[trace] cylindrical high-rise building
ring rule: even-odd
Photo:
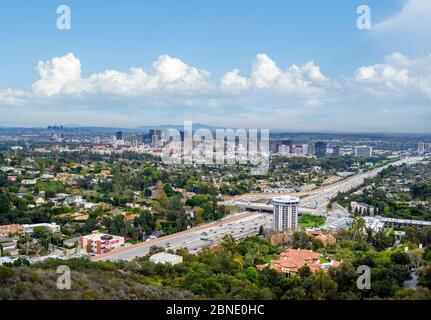
[[[284,197],[274,198],[273,201],[274,209],[273,214],[274,230],[279,231],[298,230],[298,218],[299,206],[300,198],[288,196]]]

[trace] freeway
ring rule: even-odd
[[[236,239],[240,239],[258,234],[260,226],[269,224],[272,220],[272,215],[252,212],[244,212],[228,216],[220,221],[197,227],[181,232],[154,240],[127,247],[121,248],[105,254],[93,257],[92,261],[112,261],[123,260],[130,261],[137,257],[141,257],[147,255],[151,247],[155,246],[173,250],[181,248],[187,248],[190,253],[195,253],[206,247],[215,245],[221,242],[224,236],[230,234]]]
[[[422,161],[424,157],[408,157],[384,166],[375,169],[370,171],[364,172],[335,183],[329,186],[322,189],[321,192],[305,197],[301,201],[301,207],[313,209],[323,213],[326,209],[327,204],[340,192],[344,193],[356,188],[360,186],[364,183],[365,179],[373,178],[379,174],[382,171],[390,166],[400,166],[404,164],[413,164]]]
[[[308,213],[314,215],[325,215],[327,204],[340,192],[347,192],[358,187],[363,184],[365,179],[372,178],[378,175],[383,170],[390,166],[399,166],[405,163],[412,164],[422,161],[424,157],[408,157],[370,171],[360,173],[345,179],[307,193],[297,193],[283,194],[294,196],[301,197],[300,205],[299,209],[300,213]],[[262,199],[271,200],[274,196],[279,197],[284,195],[280,194],[255,193],[253,194],[242,195],[223,202],[223,203],[228,205],[230,204],[249,209],[267,211],[272,211],[272,204],[259,203],[255,202]]]

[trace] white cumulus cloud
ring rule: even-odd
[[[72,53],[70,53],[62,57],[56,57],[48,61],[40,61],[36,69],[41,79],[34,83],[33,88],[34,92],[41,95],[52,96],[61,93],[72,93],[78,90],[73,84],[81,80],[81,65],[80,60],[75,57]]]
[[[404,0],[404,4],[400,11],[396,14],[383,21],[376,23],[371,34],[376,41],[376,45],[385,48],[388,52],[400,50],[402,48],[411,54],[420,55],[431,51],[430,33],[431,29],[431,0]]]
[[[240,75],[240,70],[238,69],[234,69],[226,74],[222,77],[220,86],[222,91],[229,94],[239,94],[243,91],[247,89],[249,84],[249,80],[246,78]]]
[[[5,90],[0,90],[0,105],[22,105],[26,102],[25,101],[27,94],[21,90],[17,90],[7,89]]]
[[[43,62],[39,62],[37,70],[41,79],[33,84],[33,91],[38,95],[43,95],[48,97],[65,94],[68,95],[94,95],[99,94],[125,96],[139,96],[151,93],[161,93],[185,95],[201,94],[204,91],[210,90],[211,86],[209,82],[210,74],[209,72],[189,66],[179,59],[165,55],[161,56],[153,63],[151,72],[147,72],[142,68],[132,68],[127,72],[122,72],[114,70],[109,70],[99,73],[93,74],[86,78],[81,77],[81,65],[80,60],[70,53],[62,57],[56,57],[48,61]]]
[[[20,105],[37,110],[38,106],[51,107],[53,111],[59,105],[104,108],[109,105],[112,111],[123,115],[127,113],[127,105],[133,106],[135,112],[155,112],[159,110],[172,108],[179,112],[212,113],[220,115],[239,115],[243,117],[248,114],[296,115],[298,119],[302,117],[308,119],[319,114],[337,119],[337,115],[349,111],[353,118],[358,114],[367,114],[370,118],[374,114],[403,114],[402,119],[408,117],[424,122],[431,111],[429,107],[431,100],[431,55],[414,58],[396,52],[384,58],[380,63],[361,66],[348,78],[339,77],[332,79],[324,75],[319,65],[312,61],[299,65],[294,64],[284,69],[266,54],[258,54],[250,66],[250,72],[246,74],[237,69],[228,72],[218,80],[212,80],[210,72],[187,64],[178,58],[162,55],[147,68],[133,67],[127,71],[107,70],[84,77],[80,60],[71,53],[39,63],[36,69],[40,77],[32,86],[32,91],[26,92],[12,89],[0,90],[0,105],[9,118],[7,106]]]
[[[293,65],[285,71],[278,67],[275,61],[265,54],[258,54],[252,64],[252,69],[249,79],[239,75],[239,70],[236,69],[226,74],[222,79],[221,86],[224,91],[238,94],[246,90],[252,90],[255,92],[261,90],[287,95],[292,94],[296,96],[301,95],[306,96],[324,92],[328,79],[322,74],[319,66],[312,61],[310,61],[301,66]]]
[[[429,33],[431,22],[429,18],[431,15],[431,1],[427,0],[407,0],[401,11],[392,17],[386,20],[381,22],[376,25],[376,30],[379,32],[411,32],[411,31],[423,33]],[[413,36],[415,34],[410,34]]]
[[[431,55],[424,57],[412,59],[397,52],[386,57],[383,63],[369,66],[365,66],[358,68],[353,79],[352,86],[359,90],[364,89],[372,95],[383,96],[386,98],[393,97],[407,99],[411,101],[417,101],[421,100],[430,102],[431,96]]]

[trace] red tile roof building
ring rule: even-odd
[[[270,268],[275,270],[275,271],[290,275],[291,274],[297,274],[299,269],[307,264],[309,266],[312,272],[322,269],[319,261],[322,254],[318,253],[309,250],[293,249],[289,249],[284,252],[280,254],[280,258],[276,260],[272,260],[270,263]]]
[[[0,226],[0,239],[3,239],[8,237],[12,235],[24,235],[24,229],[21,225],[17,224],[12,224],[10,225],[6,225]]]
[[[279,233],[271,236],[271,245],[276,246],[282,246],[287,244],[291,241],[291,237],[289,234],[285,233]]]
[[[329,233],[327,234],[322,233],[322,232],[309,229],[308,231],[307,229],[307,235],[314,238],[321,240],[325,247],[330,246],[335,246],[337,242],[335,237]]]

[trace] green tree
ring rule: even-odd
[[[428,246],[428,248],[427,246],[423,255],[423,260],[430,262],[431,260],[431,246]]]
[[[421,286],[431,289],[431,263],[427,263],[420,269],[418,283]]]
[[[350,230],[349,230],[352,236],[353,241],[354,241],[359,238],[360,240],[364,235],[364,233],[366,229],[366,223],[364,219],[360,217],[355,217],[352,225]]]
[[[264,234],[264,227],[262,224],[259,228],[259,236],[263,236]]]
[[[411,259],[409,255],[407,253],[403,252],[395,252],[397,253],[393,253],[390,257],[391,261],[393,264],[406,265],[410,265],[411,261]]]
[[[248,280],[253,283],[256,284],[257,284],[258,280],[258,273],[256,269],[257,268],[252,267],[248,267],[245,272],[245,274]]]
[[[312,275],[311,269],[310,269],[309,265],[305,264],[305,265],[298,269],[298,275],[299,275],[301,279],[305,279],[311,275]]]
[[[336,282],[331,279],[328,274],[322,271],[318,271],[303,280],[302,286],[307,295],[308,298],[312,300],[319,300],[334,299],[336,295],[338,286]]]
[[[11,208],[11,202],[7,194],[3,192],[0,191],[0,213],[8,213]]]
[[[312,244],[311,239],[305,232],[301,231],[299,232],[295,232],[293,235],[292,243],[292,247],[295,249],[310,249],[312,248]]]

